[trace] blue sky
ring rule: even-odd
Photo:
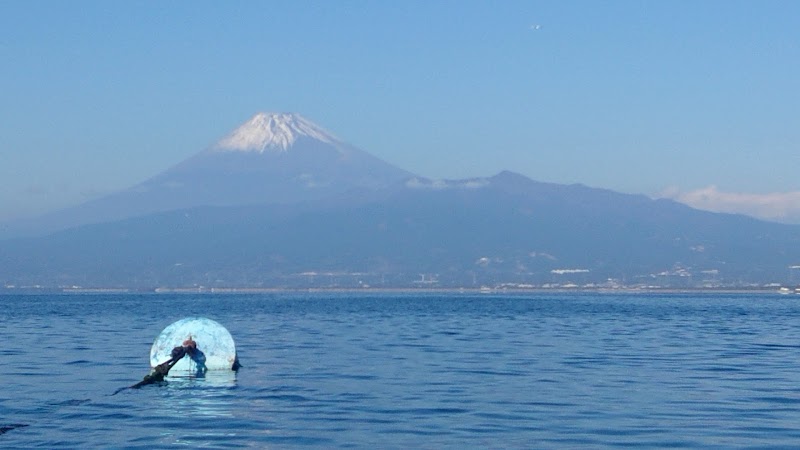
[[[742,212],[800,223],[800,7],[797,1],[508,1],[496,2],[444,1],[393,2],[351,1],[0,2],[0,220],[29,215],[77,203],[133,185],[206,148],[258,111],[297,111],[347,141],[404,169],[433,178],[487,177],[507,168],[540,181],[585,184],[624,192],[669,196],[704,208]]]

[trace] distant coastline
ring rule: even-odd
[[[511,295],[564,293],[621,294],[678,294],[682,293],[753,294],[800,295],[800,288],[763,286],[743,287],[661,287],[651,286],[643,287],[637,286],[613,288],[598,287],[506,288],[483,287],[479,288],[438,287],[364,287],[360,288],[350,287],[316,287],[312,288],[262,287],[219,287],[209,288],[203,287],[183,288],[177,287],[137,288],[48,287],[10,287],[0,288],[0,295],[85,294],[122,294],[139,295],[146,294],[161,295],[165,294],[208,295],[269,294],[333,293],[340,294],[466,294],[474,295],[487,294],[504,294]]]

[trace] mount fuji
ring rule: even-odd
[[[10,235],[35,235],[86,224],[112,221],[161,212],[203,206],[236,206],[266,204],[284,204],[313,201],[335,196],[354,190],[372,190],[392,185],[415,176],[345,142],[299,114],[260,112],[207,149],[141,183],[119,192],[35,219],[9,225]]]
[[[290,113],[259,113],[205,151],[200,153],[135,187],[130,191],[138,193],[154,192],[162,202],[170,202],[159,210],[167,210],[197,206],[224,206],[271,203],[285,204],[320,199],[356,189],[377,189],[397,183],[413,175],[350,145],[298,114]]]
[[[800,265],[800,226],[763,222],[747,217],[699,211],[678,203],[583,186],[542,183],[511,172],[463,180],[428,180],[393,166],[346,143],[298,114],[259,113],[205,150],[143,182],[121,192],[33,220],[24,228],[30,238],[0,240],[0,286],[12,286],[172,287],[282,287],[286,288],[382,286],[395,287],[441,286],[446,287],[583,285],[688,286],[749,286],[755,283],[792,282]]]

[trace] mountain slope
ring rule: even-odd
[[[396,183],[412,175],[342,141],[298,114],[282,113],[259,113],[206,150],[147,180],[126,190],[36,219],[9,225],[6,236],[40,234],[79,225],[117,220],[159,212],[203,206],[229,206],[274,203],[290,203],[334,196],[352,189],[376,189]]]
[[[745,217],[698,211],[674,202],[574,185],[569,186],[537,182],[506,171],[491,178],[438,182],[417,178],[366,193],[344,193],[332,201],[312,201],[300,204],[202,208],[156,214],[115,223],[82,227],[45,238],[9,241],[0,245],[0,272],[13,284],[133,286],[268,286],[273,287],[358,286],[359,281],[376,286],[413,287],[423,273],[438,280],[438,286],[463,287],[509,283],[604,283],[609,277],[631,284],[687,285],[703,283],[706,278],[734,285],[786,280],[787,268],[800,260],[800,227],[763,222]]]

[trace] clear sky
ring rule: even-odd
[[[800,4],[795,1],[373,1],[125,1],[0,1],[0,220],[39,213],[131,186],[206,148],[258,111],[297,111],[341,138],[404,169],[432,178],[491,176],[506,168],[540,181],[584,184],[623,192],[670,196],[699,206],[747,212],[800,223]]]

